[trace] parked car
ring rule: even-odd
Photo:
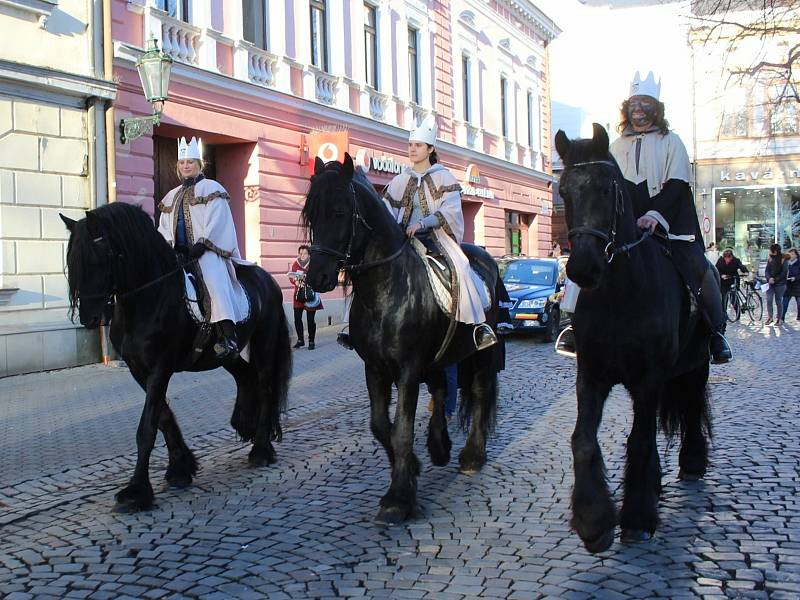
[[[559,301],[563,295],[566,259],[553,258],[503,257],[498,262],[506,288],[514,304],[510,311],[511,321],[515,331],[542,331],[547,341],[551,342],[555,340],[562,328],[569,324],[569,317],[560,311]]]

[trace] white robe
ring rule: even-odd
[[[464,223],[461,202],[461,187],[453,175],[443,166],[436,164],[424,173],[416,173],[408,167],[390,182],[384,195],[384,202],[404,230],[408,225],[414,206],[418,206],[423,217],[436,216],[428,220],[434,222],[430,230],[440,249],[446,254],[454,268],[457,281],[453,288],[453,305],[454,317],[457,321],[469,324],[485,323],[484,307],[490,303],[485,296],[482,282],[470,266],[467,258],[459,246],[463,239]]]
[[[208,248],[198,261],[210,302],[210,322],[229,320],[238,323],[247,317],[241,307],[247,305],[244,291],[238,281],[232,261],[244,263],[239,253],[233,218],[228,204],[230,197],[224,188],[215,180],[203,179],[195,185],[184,188],[180,186],[167,193],[159,206],[161,212],[158,230],[170,245],[174,246],[177,223],[176,206],[182,206],[185,221],[188,248],[199,242]]]

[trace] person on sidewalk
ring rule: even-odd
[[[695,297],[711,333],[709,348],[712,363],[725,363],[732,359],[732,352],[724,336],[726,319],[720,300],[721,295],[719,282],[705,255],[705,250],[690,185],[690,162],[684,145],[678,135],[671,131],[664,115],[664,104],[659,101],[660,87],[651,71],[643,81],[637,72],[631,85],[628,99],[623,102],[621,108],[620,137],[611,144],[609,151],[621,169],[632,201],[639,228],[653,233],[656,227],[661,227],[669,237],[672,260],[684,283]],[[561,335],[556,350],[566,337]],[[571,344],[574,352],[574,338]]]
[[[205,178],[202,172],[204,166],[198,140],[193,136],[188,144],[184,137],[179,140],[176,170],[182,184],[168,192],[158,206],[160,213],[158,230],[187,264],[186,269],[192,271],[195,261],[201,274],[206,299],[211,306],[206,306],[206,317],[217,329],[217,342],[212,346],[217,359],[223,360],[236,356],[239,352],[234,325],[247,317],[241,313],[237,300],[243,293],[234,269],[233,261],[241,261],[233,218],[229,205],[230,197],[225,189],[216,181]]]
[[[787,271],[787,287],[783,297],[783,305],[782,320],[785,322],[791,298],[795,299],[797,312],[796,316],[796,320],[800,321],[800,260],[798,260],[798,251],[795,247],[788,250],[789,259],[786,261]]]
[[[768,318],[765,324],[769,325],[773,323],[773,317],[775,317],[774,325],[778,326],[782,324],[783,308],[783,299],[787,286],[788,264],[784,259],[781,247],[778,243],[770,245],[769,256],[765,270],[765,275],[769,287],[766,292],[766,299]],[[775,309],[773,313],[773,302],[774,301]]]
[[[721,283],[721,298],[723,302],[728,291],[734,287],[737,279],[741,273],[748,273],[749,271],[742,263],[738,257],[735,257],[732,248],[726,248],[723,252],[722,256],[717,260],[715,265],[720,275]]]
[[[305,345],[302,315],[305,310],[308,332],[308,350],[315,350],[315,335],[316,331],[315,316],[316,311],[321,310],[323,306],[318,294],[314,292],[314,298],[311,302],[297,300],[298,290],[305,282],[305,277],[310,261],[310,250],[308,245],[299,245],[298,250],[298,256],[292,264],[288,276],[294,287],[293,302],[294,322],[297,338],[294,348],[300,348]]]

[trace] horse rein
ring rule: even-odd
[[[650,230],[646,230],[638,240],[617,247],[616,239],[617,219],[618,215],[624,214],[624,190],[615,176],[612,180],[611,190],[615,201],[615,209],[613,213],[611,224],[607,232],[595,228],[583,226],[569,229],[567,236],[570,241],[576,236],[585,234],[597,237],[606,242],[604,252],[607,257],[607,264],[611,263],[616,255],[628,253],[653,234]],[[617,163],[607,160],[597,160],[581,162],[566,166],[566,168],[580,167],[594,165],[604,165],[616,169]]]
[[[117,300],[123,300],[134,295],[167,279],[176,273],[184,269],[186,265],[195,263],[200,259],[194,258],[183,263],[174,269],[132,290],[120,294],[115,291],[113,283],[111,292],[96,294],[91,294],[79,296],[79,300],[84,299],[90,300],[97,299],[106,299],[106,305],[113,306]],[[99,243],[105,241],[102,235],[92,240],[93,243]],[[113,259],[113,253],[109,243],[109,248],[107,255]]]
[[[397,250],[389,256],[373,261],[354,264],[348,263],[352,256],[352,246],[355,238],[358,225],[360,222],[370,233],[374,230],[366,221],[359,211],[357,198],[355,189],[355,185],[351,182],[349,185],[353,200],[353,207],[351,225],[351,233],[345,253],[330,248],[312,243],[310,250],[317,253],[332,256],[339,259],[340,265],[339,270],[345,270],[354,273],[365,270],[391,262],[399,256],[408,242],[407,237]]]

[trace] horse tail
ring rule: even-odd
[[[270,341],[271,364],[267,365],[268,372],[264,374],[264,389],[262,393],[266,395],[265,399],[268,403],[269,415],[269,435],[271,441],[282,441],[281,415],[287,411],[288,392],[292,371],[292,358],[288,320],[283,309],[283,293],[273,279],[270,283],[272,297],[269,308],[273,315],[272,323],[274,336]]]
[[[257,429],[263,424],[262,434],[270,441],[282,440],[281,416],[286,410],[288,391],[292,368],[289,328],[283,305],[282,291],[272,277],[261,269],[257,269],[252,277],[247,277],[260,300],[256,317],[257,321],[251,341],[251,352],[250,363],[254,372],[254,391],[251,402],[237,403],[231,424],[244,441],[255,441]]]
[[[712,420],[707,383],[709,370],[709,364],[705,362],[699,367],[671,379],[666,382],[659,406],[659,418],[662,431],[671,442],[677,434],[681,444],[681,467],[692,466],[684,463],[700,462],[704,472],[707,459],[707,440],[712,437]],[[700,463],[692,471],[700,470]]]

